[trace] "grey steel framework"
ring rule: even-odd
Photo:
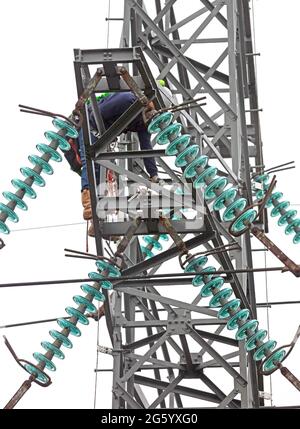
[[[136,81],[150,99],[155,99],[156,79],[163,79],[180,102],[205,94],[207,98],[207,106],[184,110],[179,113],[178,119],[200,147],[202,153],[214,158],[220,173],[239,187],[251,203],[251,167],[259,168],[263,164],[255,74],[254,60],[248,0],[205,0],[189,2],[179,0],[155,1],[125,0],[123,26],[120,49],[75,51],[75,66],[78,94],[82,92],[85,80],[90,76],[89,66],[102,63],[106,77],[100,83],[98,90],[125,90],[126,86],[115,72],[116,63],[129,66]],[[113,373],[112,408],[185,408],[191,405],[199,408],[209,406],[224,408],[257,407],[263,404],[258,392],[263,390],[262,380],[252,359],[247,360],[243,347],[223,332],[224,322],[217,318],[217,312],[202,305],[197,289],[193,289],[188,279],[180,275],[167,278],[150,278],[171,261],[175,262],[179,252],[175,245],[145,261],[138,240],[138,234],[165,232],[156,222],[144,218],[126,252],[124,275],[141,276],[138,280],[120,282],[115,287],[111,304],[106,299],[105,310],[106,321],[112,342]],[[188,249],[211,250],[228,242],[239,244],[239,251],[216,253],[214,257],[221,270],[231,271],[226,278],[245,307],[251,308],[253,316],[257,315],[250,238],[249,232],[236,239],[229,235],[220,219],[208,210],[204,220],[204,228],[185,229],[185,222],[174,221],[173,226],[185,241]],[[142,158],[148,153],[119,151],[117,163],[111,162],[111,153],[102,153],[115,136],[142,110],[143,106],[138,101],[123,117],[105,132],[98,117],[99,130],[103,135],[90,153],[102,166],[102,175],[105,167],[125,176],[131,181],[151,186],[147,177],[139,168]],[[95,224],[97,251],[102,254],[102,236],[116,234],[125,235],[131,222],[109,223],[102,219]],[[182,177],[168,167],[167,160],[162,158],[162,151],[155,148],[155,155],[161,169],[171,181],[182,182]],[[96,216],[97,193],[93,189],[92,196],[94,216]],[[185,17],[188,2],[194,5],[194,11]],[[88,160],[89,179],[93,181],[92,161]],[[86,117],[83,128],[86,142],[89,136]],[[157,75],[151,73],[148,63],[157,68]],[[249,269],[243,273],[236,273],[235,270]],[[130,171],[125,170],[126,157]],[[162,101],[158,96],[156,102],[161,105]],[[187,233],[195,236],[184,239]],[[147,6],[154,8],[147,12]],[[139,154],[139,159],[131,160]]]

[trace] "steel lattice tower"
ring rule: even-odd
[[[141,58],[157,69],[156,79],[164,79],[179,103],[206,94],[208,108],[199,107],[182,111],[180,117],[202,153],[213,159],[229,182],[238,186],[242,195],[251,203],[250,167],[263,165],[256,87],[254,60],[248,0],[213,1],[201,0],[193,12],[185,16],[184,2],[173,0],[166,1],[164,6],[156,0],[154,10],[147,12],[148,2],[128,0],[125,5],[120,49],[75,52],[75,63],[79,93],[83,90],[79,83],[89,63],[103,62],[109,89],[113,88],[113,64]],[[247,359],[244,347],[223,332],[224,324],[200,300],[198,291],[192,288],[187,278],[175,277],[164,279],[148,278],[130,281],[116,286],[111,310],[106,303],[106,320],[113,344],[113,408],[186,407],[194,397],[193,406],[202,407],[211,406],[237,408],[259,406],[259,390],[264,390],[253,359]],[[250,308],[256,318],[256,307],[250,236],[249,232],[238,238],[231,237],[221,219],[208,208],[203,229],[185,230],[185,224],[173,223],[183,238],[189,232],[195,236],[186,242],[190,249],[210,251],[227,243],[237,242],[240,250],[217,253],[213,257],[221,270],[230,271],[248,268],[248,273],[239,274],[234,272],[227,277],[236,295],[246,308]],[[126,276],[149,274],[170,270],[170,263],[177,265],[178,250],[174,246],[145,261],[136,235],[126,252],[127,265],[122,274]],[[108,235],[114,232],[125,235],[129,223],[115,225],[102,221],[97,234],[98,252],[102,251],[101,234]],[[128,174],[124,168],[124,158],[115,166],[96,150],[98,162],[120,174]],[[181,182],[182,178],[156,153],[160,168],[172,181]],[[140,228],[139,233],[157,233],[156,226],[148,222]],[[130,179],[137,182],[141,180],[136,174],[136,167],[129,158]],[[140,68],[133,64],[132,73],[138,83],[141,73]],[[184,290],[191,289],[186,300]],[[224,390],[222,379],[227,379]],[[153,83],[151,73],[149,79]]]

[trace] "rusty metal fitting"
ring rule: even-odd
[[[94,313],[90,313],[86,314],[86,317],[90,317],[96,321],[99,321],[105,314],[105,307],[103,303],[99,308],[97,312]]]
[[[18,357],[6,336],[3,336],[5,344],[9,350],[12,355],[14,359],[26,372],[30,374],[29,380],[30,384],[33,382],[37,384],[42,387],[47,387],[52,383],[51,379],[48,374],[45,373],[41,368],[27,360],[18,358]],[[30,373],[26,367],[26,365],[30,365],[32,367],[36,368],[37,372],[38,373],[42,373],[45,378],[46,382],[41,382],[37,380],[35,376]]]
[[[168,218],[161,216],[160,216],[159,220],[166,229],[173,240],[176,246],[179,250],[180,251],[179,258],[179,260],[182,255],[185,255],[189,253],[188,249],[186,247],[185,243],[178,234],[174,227],[172,225]]]
[[[141,103],[145,106],[147,106],[150,100],[144,94],[128,71],[125,67],[120,67],[118,70],[121,76],[128,86],[130,90],[134,93]]]
[[[285,267],[297,277],[300,277],[300,265],[297,264],[290,258],[273,242],[265,235],[264,231],[258,228],[259,227],[252,226],[250,230],[253,235],[262,243],[266,246],[266,248],[272,252],[276,257],[278,259],[285,265]]]
[[[299,380],[285,367],[283,367],[282,362],[284,362],[290,354],[295,346],[300,336],[300,325],[297,330],[291,343],[286,345],[281,346],[273,350],[271,354],[266,357],[259,365],[259,371],[264,375],[270,375],[279,369],[284,376],[299,390],[300,384]],[[272,359],[272,356],[279,355],[277,353],[285,349],[289,349],[288,350],[278,363],[274,363],[275,367],[269,370],[264,370],[263,368],[266,361]]]
[[[75,109],[73,110],[72,115],[77,113],[77,115],[81,112],[82,112],[84,105],[95,89],[100,81],[103,75],[103,72],[99,67],[96,72],[93,77],[92,77],[88,83],[86,88],[85,89],[78,99],[75,105]]]
[[[136,231],[140,225],[142,220],[141,217],[137,217],[137,218],[133,220],[126,233],[119,244],[118,245],[117,250],[115,254],[115,257],[121,257],[123,261],[123,257],[122,255],[124,251],[128,245]]]
[[[159,114],[159,112],[153,108],[154,107],[148,105],[143,111],[142,113],[143,121],[146,127],[148,127],[149,123],[153,120],[153,118]]]

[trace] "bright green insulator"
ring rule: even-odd
[[[282,226],[288,223],[288,219],[293,219],[297,214],[297,210],[289,210],[289,211],[280,217],[278,221],[278,225],[281,226]]]
[[[27,196],[32,199],[35,199],[37,195],[35,191],[27,184],[21,180],[19,179],[12,179],[11,182],[12,184],[15,188],[24,190],[26,195]]]
[[[241,341],[242,340],[246,339],[248,337],[252,336],[257,328],[258,324],[258,321],[254,319],[247,321],[243,326],[242,326],[239,328],[235,336],[237,340]],[[250,334],[248,333],[247,332],[247,331],[251,333]]]
[[[232,317],[230,319],[227,323],[227,328],[230,330],[236,329],[239,325],[238,326],[238,322],[240,322],[242,323],[246,321],[249,316],[250,312],[250,310],[248,309],[242,309]]]
[[[42,170],[45,174],[52,175],[53,173],[53,169],[49,163],[42,158],[36,155],[29,155],[28,158],[30,162],[34,165],[37,165],[42,168]]]
[[[268,174],[265,174],[257,176],[254,178],[254,181],[261,183],[264,183],[268,181],[269,180],[269,176]]]
[[[56,371],[56,367],[53,362],[44,355],[38,352],[34,352],[33,355],[35,359],[39,362],[41,362],[45,363],[47,369],[52,371]]]
[[[30,364],[25,364],[25,368],[27,372],[37,377],[36,378],[36,379],[43,384],[47,384],[50,380],[48,376],[37,368]]]
[[[187,162],[190,162],[185,159],[188,155],[189,156],[195,159],[198,154],[200,149],[201,148],[197,145],[193,145],[189,146],[183,151],[179,154],[177,155],[175,163],[176,167],[184,167],[189,163]]]
[[[183,175],[183,177],[187,179],[192,178],[197,175],[197,173],[196,169],[199,168],[205,168],[207,164],[208,160],[208,157],[204,155],[203,155],[199,157],[198,157],[189,164],[185,169]]]
[[[144,236],[143,239],[147,244],[149,244],[153,245],[154,248],[160,251],[162,250],[162,246],[159,242],[158,240],[151,236],[147,235],[148,236]]]
[[[233,299],[225,304],[219,311],[218,314],[218,318],[222,318],[221,319],[230,317],[231,316],[229,311],[231,311],[236,312],[240,306],[240,300],[238,299]]]
[[[22,210],[26,211],[28,208],[27,204],[20,198],[11,192],[6,192],[6,191],[2,193],[5,198],[9,201],[13,201],[17,204],[15,205]]]
[[[252,336],[248,339],[245,345],[245,347],[248,352],[256,348],[256,344],[257,342],[261,342],[265,339],[267,335],[267,331],[263,329],[262,329],[258,331]]]
[[[27,178],[28,177],[32,178],[35,185],[42,187],[45,186],[45,180],[37,173],[32,169],[28,167],[21,167],[20,170],[23,176]]]
[[[247,200],[244,198],[240,198],[232,203],[231,205],[227,207],[223,214],[223,221],[231,221],[235,219],[236,217],[236,211],[240,211],[241,212],[245,208],[247,204]]]
[[[213,308],[218,307],[224,305],[219,302],[223,299],[224,300],[228,300],[232,294],[233,292],[233,290],[229,288],[226,288],[219,291],[219,292],[212,297],[209,303],[209,306]]]
[[[214,202],[213,206],[213,210],[218,211],[226,207],[225,204],[225,202],[230,203],[228,202],[232,203],[237,194],[237,188],[232,187],[232,188],[225,190],[222,194],[218,196]]]
[[[6,214],[8,219],[13,222],[16,223],[20,220],[19,219],[16,213],[6,205],[2,203],[0,203],[0,211],[5,213]]]
[[[195,258],[190,262],[188,264],[184,269],[185,273],[195,272],[198,269],[202,269],[203,266],[207,263],[208,259],[206,256],[199,256]]]
[[[49,333],[54,340],[58,340],[59,341],[67,348],[72,348],[73,346],[72,342],[69,339],[69,338],[59,332],[60,331],[54,330],[50,330]]]
[[[248,210],[236,219],[232,226],[232,230],[236,233],[248,228],[251,223],[253,222],[256,217],[257,213],[257,211],[253,209],[250,209]]]
[[[44,135],[48,141],[57,141],[60,149],[66,151],[70,149],[70,145],[66,139],[57,133],[53,131],[46,131],[44,134]]]
[[[284,210],[290,206],[290,202],[286,201],[282,201],[275,207],[271,210],[271,216],[274,217],[275,217],[281,214],[280,211],[283,210]]]
[[[103,281],[101,280],[105,277],[103,275],[97,272],[90,272],[89,274],[88,272],[88,277],[92,280],[99,281],[97,282]]]
[[[205,199],[210,200],[217,197],[216,192],[216,190],[220,190],[224,189],[228,182],[228,179],[224,177],[218,177],[206,187],[204,195],[205,197]]]
[[[78,133],[76,129],[76,128],[66,121],[63,120],[59,118],[54,118],[52,122],[56,129],[61,130],[59,129],[63,129],[67,131],[66,135],[71,138],[75,139],[78,137]]]
[[[180,134],[182,127],[182,125],[178,123],[173,123],[166,128],[162,131],[156,136],[155,141],[160,145],[170,144],[170,138],[175,139]]]
[[[104,271],[104,270],[109,271],[109,276],[112,277],[119,277],[121,274],[118,268],[114,265],[107,261],[103,260],[99,260],[95,262],[96,265],[99,270]]]
[[[213,274],[210,273],[216,271],[216,268],[212,266],[210,266],[201,270],[202,272],[202,274],[200,274],[196,275],[192,281],[192,285],[196,287],[202,286],[204,282],[204,279],[205,277],[205,281],[210,281],[211,277],[212,279]],[[207,272],[211,274],[206,274]]]
[[[101,282],[100,285],[102,289],[108,290],[112,290],[113,288],[113,286],[111,282],[106,280],[105,280]]]
[[[78,327],[76,327],[73,323],[66,319],[62,318],[56,320],[59,326],[63,329],[65,328],[69,330],[71,334],[78,337],[81,336],[81,332]]]
[[[103,280],[104,276],[101,274],[97,272],[90,272],[88,275],[91,280],[94,280],[100,283],[101,287],[104,289],[110,290],[113,289],[113,286],[111,282],[106,280]]]
[[[151,250],[144,246],[141,246],[141,249],[144,254],[146,258],[151,258],[155,255],[154,254]]]
[[[288,235],[294,232],[294,228],[300,226],[300,219],[296,218],[298,219],[293,220],[293,222],[286,227],[285,230],[285,234]]]
[[[282,199],[283,193],[279,192],[276,192],[272,194],[269,198],[266,203],[266,207],[269,208],[273,205],[273,201],[275,200],[279,200],[281,197]]]
[[[52,160],[57,162],[61,162],[62,161],[62,157],[61,156],[56,150],[49,146],[43,143],[41,144],[37,144],[36,147],[41,153],[49,154],[50,155]]]
[[[222,287],[224,283],[224,279],[221,277],[218,277],[214,278],[205,284],[202,288],[200,292],[200,294],[202,297],[206,297],[211,296],[213,292],[212,291],[213,289],[217,290],[221,288]]]
[[[293,243],[295,244],[298,244],[300,241],[300,232],[298,232],[293,239]]]
[[[259,347],[256,351],[253,356],[253,359],[257,361],[261,360],[265,355],[266,357],[266,353],[270,352],[276,347],[277,343],[275,340],[268,340],[268,341]]]
[[[97,310],[94,304],[84,297],[79,295],[75,295],[73,298],[73,301],[78,305],[83,305],[85,306],[87,311],[92,312],[96,312]]]
[[[282,362],[282,361],[286,355],[286,351],[284,350],[277,350],[273,355],[266,359],[264,363],[263,364],[263,370],[266,371],[271,371],[276,368],[278,368],[278,363]]]
[[[72,307],[66,307],[65,311],[72,317],[73,317],[77,318],[79,323],[86,325],[90,324],[89,323],[89,320],[78,310]]]
[[[204,185],[205,185],[205,180],[209,180],[213,179],[216,175],[218,170],[216,169],[218,168],[213,167],[209,166],[211,167],[207,167],[194,181],[193,184],[194,188],[198,189]]]
[[[166,155],[171,156],[173,156],[178,154],[179,148],[182,150],[186,148],[190,142],[191,137],[189,134],[185,134],[178,137],[170,143],[167,147],[165,151]]]
[[[159,237],[159,239],[166,241],[170,240],[169,239],[169,238],[168,234],[160,234]]]
[[[80,287],[85,293],[90,294],[98,301],[104,302],[105,301],[105,297],[99,290],[92,286],[88,284],[82,284]]]
[[[256,196],[258,200],[260,200],[264,198],[266,191],[264,190],[259,190],[256,192]]]
[[[41,343],[42,347],[47,351],[49,351],[53,353],[55,357],[59,358],[60,359],[64,359],[65,357],[64,353],[57,347],[50,343],[51,342],[44,341],[42,342]]]
[[[3,221],[0,221],[0,232],[4,233],[5,234],[9,234],[10,232],[10,230],[7,226]]]
[[[148,127],[148,133],[152,134],[157,133],[161,131],[161,127],[165,128],[166,127],[172,122],[174,116],[173,113],[169,112],[165,112],[153,118]]]

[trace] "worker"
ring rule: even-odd
[[[97,101],[97,104],[103,120],[106,129],[110,127],[136,100],[136,96],[131,92],[118,92],[112,94],[106,93],[104,97]],[[92,216],[90,195],[85,156],[85,149],[83,139],[83,134],[81,129],[78,139],[80,151],[80,155],[82,166],[81,173],[82,201],[83,209],[83,218],[86,220],[90,220]],[[141,150],[150,150],[152,147],[149,134],[143,120],[142,114],[140,114],[129,124],[123,132],[131,131],[132,132],[136,132],[138,135]],[[152,182],[158,182],[158,172],[155,159],[151,157],[144,159],[145,168]],[[88,109],[89,123],[91,131],[91,142],[93,145],[97,139],[93,133],[97,128],[93,112],[89,104]],[[99,183],[99,165],[96,163],[95,168],[96,182]]]

